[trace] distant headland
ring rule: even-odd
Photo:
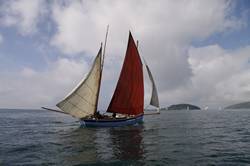
[[[250,109],[250,102],[243,102],[241,103],[240,103],[232,105],[225,107],[225,109]]]
[[[188,104],[175,104],[177,105],[172,105],[167,108],[169,110],[200,110],[200,107],[194,105]]]

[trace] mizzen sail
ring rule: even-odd
[[[57,108],[58,107],[63,111],[77,118],[82,118],[87,116],[92,115],[96,112],[97,108],[97,103],[99,94],[99,89],[101,76],[102,56],[102,47],[101,47],[95,59],[91,69],[86,78],[82,80],[70,94],[63,100],[57,104]]]
[[[152,92],[151,96],[150,105],[157,107],[159,107],[159,102],[158,95],[155,83],[153,77],[153,76],[145,60],[144,60],[147,71],[152,85]]]
[[[143,113],[144,101],[144,93],[143,72],[142,63],[138,51],[131,33],[129,35],[128,45],[123,65],[117,85],[114,93],[108,108],[107,112],[119,113],[124,114],[133,115],[137,115]]]

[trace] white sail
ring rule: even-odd
[[[150,103],[150,105],[157,107],[159,107],[159,102],[158,95],[155,83],[151,72],[147,64],[146,65],[146,61],[144,60],[147,71],[152,84],[152,93]]]
[[[96,57],[91,69],[86,78],[82,80],[70,94],[63,100],[57,104],[57,108],[58,107],[63,111],[77,118],[82,118],[87,116],[92,115],[96,112],[97,106],[98,97],[101,75],[101,61],[102,57],[101,56],[102,52],[102,48],[101,47]]]

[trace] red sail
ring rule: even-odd
[[[137,115],[143,113],[144,103],[144,93],[143,72],[142,63],[138,51],[131,33],[130,32],[127,49],[123,65],[117,85],[111,101],[107,111],[108,112],[118,113],[132,115]]]

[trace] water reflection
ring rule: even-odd
[[[124,128],[111,128],[109,131],[111,141],[113,145],[112,147],[113,153],[116,159],[123,160],[138,160],[143,159],[144,150],[143,143],[143,135],[142,137],[143,129],[143,125],[138,125],[140,126],[132,126]]]
[[[85,163],[83,164],[88,164],[95,163],[97,160],[97,149],[94,141],[96,137],[95,134],[95,129],[86,129],[78,128],[72,131],[68,132],[67,132],[61,135],[62,147],[61,152],[63,156],[65,166],[66,165],[75,165]]]
[[[143,134],[143,125],[137,125],[139,126],[134,126],[118,128],[79,128],[69,132],[69,131],[61,135],[60,141],[63,147],[61,149],[61,153],[63,153],[63,157],[65,160],[65,164],[75,165],[78,164],[106,163],[108,163],[115,161],[142,161],[144,157]]]

